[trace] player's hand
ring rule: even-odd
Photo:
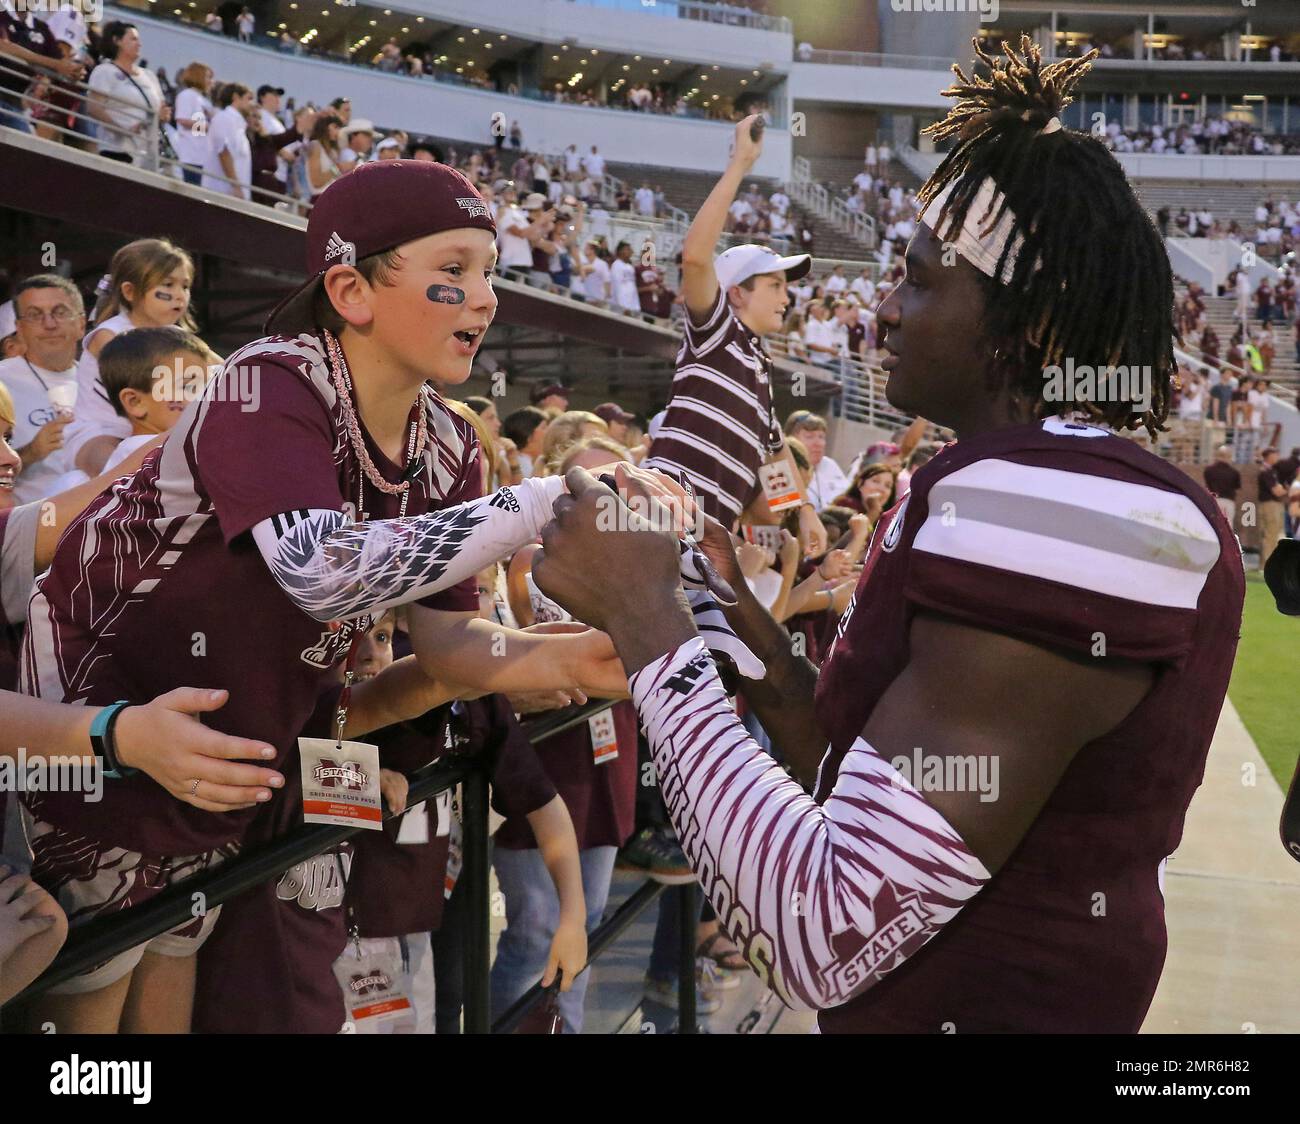
[[[388,768],[380,768],[380,785],[381,797],[393,816],[401,815],[406,809],[409,787],[408,779],[402,774]]]
[[[574,467],[565,476],[568,493],[555,500],[554,517],[542,531],[543,550],[534,555],[531,573],[542,592],[580,619],[611,635],[626,666],[636,669],[695,635],[693,620],[680,587],[680,549],[675,535],[669,529],[656,527],[621,503],[614,493],[583,469]],[[605,694],[580,677],[577,682],[595,696]]]
[[[761,119],[761,114],[753,114],[740,121],[735,128],[732,145],[731,159],[733,163],[748,171],[758,159],[762,151],[762,133],[756,142],[751,136],[751,129],[756,121]]]
[[[543,987],[548,987],[554,982],[557,969],[562,970],[561,992],[569,992],[578,974],[586,967],[588,949],[586,929],[579,920],[561,920],[556,929],[551,943],[545,972],[541,981]]]
[[[175,797],[205,811],[224,812],[247,808],[271,799],[273,789],[283,787],[284,777],[270,768],[236,762],[274,759],[275,748],[265,743],[230,736],[205,728],[196,716],[219,709],[228,700],[228,691],[177,688],[144,705],[125,708],[119,716],[115,729],[118,759],[123,765],[143,771]]]

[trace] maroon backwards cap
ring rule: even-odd
[[[327,269],[337,264],[355,264],[362,259],[434,233],[450,229],[477,228],[497,233],[490,209],[478,191],[462,173],[444,164],[424,161],[392,160],[366,163],[335,181],[317,199],[308,220],[306,267],[309,279],[271,312],[264,324],[265,333],[290,335],[314,331],[313,301]]]

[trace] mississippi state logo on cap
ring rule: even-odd
[[[490,213],[483,199],[478,196],[456,198],[457,205],[467,213],[469,217],[490,218]]]

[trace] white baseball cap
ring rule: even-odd
[[[811,268],[811,255],[805,253],[786,257],[782,257],[769,247],[755,244],[747,244],[730,248],[715,258],[715,270],[719,284],[724,291],[757,275],[784,271],[787,280],[792,281],[803,277]]]

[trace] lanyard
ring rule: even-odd
[[[48,386],[37,370],[28,358],[24,355],[24,359],[30,371],[40,384],[43,390],[48,394]]]

